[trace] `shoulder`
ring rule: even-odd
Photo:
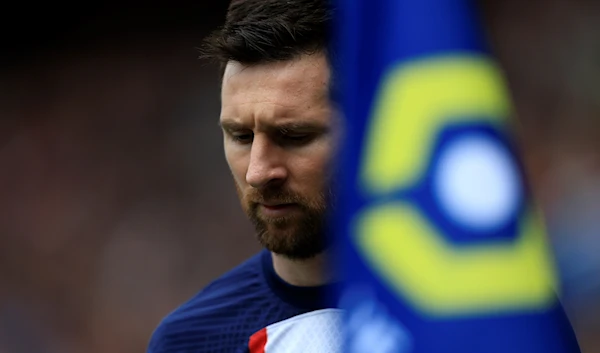
[[[343,313],[341,309],[331,308],[312,311],[301,314],[273,324],[269,325],[251,336],[250,341],[251,351],[262,352],[277,351],[283,351],[291,353],[310,352],[331,352],[333,353],[342,352],[342,344],[343,340],[342,331],[342,325]]]
[[[198,349],[199,337],[208,344],[215,345],[214,340],[223,338],[223,332],[229,331],[233,324],[239,321],[245,309],[254,305],[266,289],[264,283],[261,262],[261,252],[249,259],[212,282],[197,294],[170,313],[159,323],[150,340],[148,351],[154,353],[172,351],[183,351],[189,349]]]

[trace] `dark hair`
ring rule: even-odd
[[[322,51],[327,52],[332,15],[332,10],[328,0],[232,0],[229,6],[226,17],[225,24],[206,38],[201,49],[200,58],[215,61],[221,65],[222,72],[228,61],[236,61],[248,65],[290,60],[303,54],[310,54]]]

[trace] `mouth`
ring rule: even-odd
[[[264,207],[269,208],[275,209],[282,208],[294,205],[293,203],[260,203],[260,205]]]
[[[280,204],[276,204],[262,203],[259,204],[262,211],[264,215],[276,217],[279,216],[283,216],[295,210],[299,205],[292,203]]]

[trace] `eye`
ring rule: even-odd
[[[285,138],[289,140],[296,141],[302,141],[306,139],[308,139],[309,135],[307,134],[287,134],[289,135],[284,135]]]
[[[280,142],[282,145],[297,146],[302,146],[306,145],[311,142],[314,137],[314,134],[306,133],[297,133],[287,132],[280,135]]]
[[[230,135],[233,140],[234,141],[241,144],[248,144],[252,142],[253,140],[253,134],[251,133],[233,133]]]

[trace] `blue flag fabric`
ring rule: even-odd
[[[429,353],[444,352],[553,353],[580,352],[572,328],[557,298],[558,281],[541,219],[530,198],[509,128],[512,107],[502,73],[489,52],[474,3],[464,0],[338,0],[336,6],[339,13],[333,39],[336,97],[346,119],[346,133],[340,156],[339,199],[336,206],[334,228],[342,243],[341,266],[347,278],[340,301],[346,312],[346,352],[384,353],[401,352]]]

